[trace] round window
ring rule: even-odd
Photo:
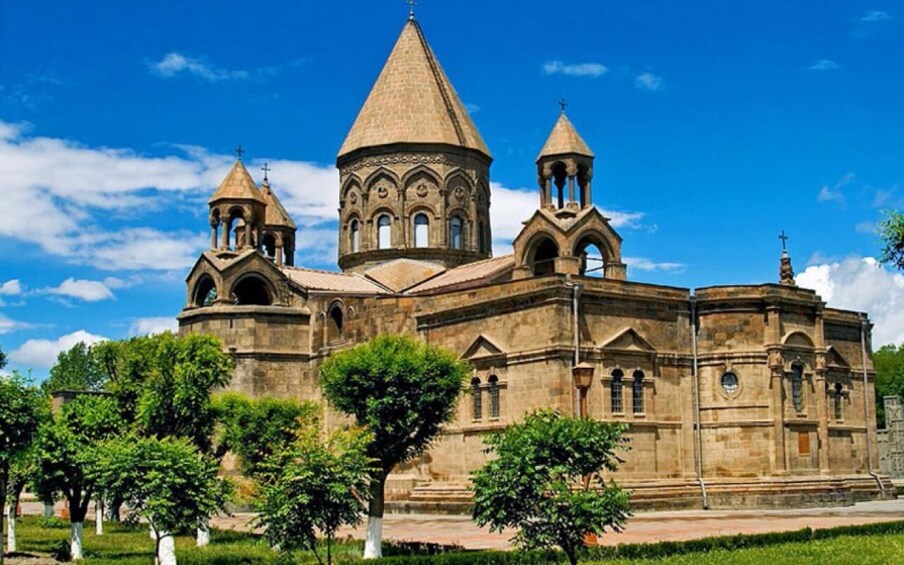
[[[737,391],[739,386],[738,382],[738,378],[736,374],[732,372],[727,372],[722,375],[721,380],[721,386],[724,391],[728,394],[733,394]]]

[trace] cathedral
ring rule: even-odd
[[[230,388],[255,396],[280,396],[322,402],[318,381],[319,366],[328,355],[385,333],[402,333],[454,351],[473,368],[455,417],[425,456],[394,471],[386,485],[389,511],[465,512],[469,502],[469,474],[486,462],[482,439],[542,407],[627,424],[630,448],[614,478],[630,490],[636,508],[710,508],[834,504],[891,496],[892,484],[877,472],[874,371],[869,355],[871,326],[865,314],[829,308],[813,291],[796,287],[790,256],[782,253],[777,283],[687,289],[633,282],[621,257],[622,239],[593,203],[594,154],[563,110],[536,158],[537,206],[504,256],[492,254],[490,151],[427,42],[418,21],[409,18],[338,153],[339,185],[338,272],[305,268],[296,254],[296,238],[304,238],[265,177],[258,186],[239,158],[209,200],[210,249],[203,252],[187,277],[187,303],[179,317],[180,331],[218,335],[237,363]]]

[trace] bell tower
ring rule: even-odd
[[[411,14],[339,152],[336,163],[340,173],[340,214],[339,265],[344,271],[361,272],[391,260],[402,259],[421,261],[448,268],[490,257],[491,245],[489,170],[492,158],[476,127],[428,44],[418,23]]]
[[[242,162],[242,150],[238,147],[236,161],[209,201],[209,217],[211,228],[211,250],[220,255],[237,255],[245,250],[259,247],[265,218],[266,202]]]
[[[580,210],[592,206],[591,189],[594,155],[577,131],[565,113],[565,102],[561,101],[562,111],[536,161],[540,191],[541,208],[554,211],[557,216],[574,216]]]

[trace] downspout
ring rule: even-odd
[[[861,313],[861,353],[862,357],[861,361],[863,377],[864,395],[864,414],[866,430],[866,446],[867,460],[866,465],[867,473],[876,481],[881,493],[882,497],[886,498],[886,492],[879,475],[872,470],[871,466],[872,454],[872,450],[870,438],[870,420],[868,376],[867,369],[866,327],[867,323],[865,315]]]
[[[581,293],[581,285],[577,283],[572,283],[572,304],[573,326],[573,343],[574,347],[573,366],[576,367],[580,361],[580,341],[578,311],[579,298]],[[579,397],[580,393],[574,383],[571,384],[574,392],[574,413],[579,414],[581,401]]]
[[[695,295],[691,295],[690,299],[691,315],[691,326],[692,348],[693,365],[692,369],[694,410],[694,445],[695,467],[696,479],[699,485],[701,493],[703,509],[708,509],[709,507],[705,483],[703,479],[703,461],[702,438],[701,420],[700,411],[700,397],[698,373],[697,328],[697,304]]]

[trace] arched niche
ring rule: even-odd
[[[263,278],[256,274],[250,274],[243,277],[236,282],[233,287],[232,292],[236,304],[241,305],[272,305],[274,298],[274,293],[269,283]]]
[[[536,276],[551,274],[555,272],[555,259],[559,257],[559,249],[554,239],[550,235],[543,234],[535,239],[529,249],[527,256],[527,261],[531,268],[532,273]]]
[[[605,237],[595,231],[589,231],[576,238],[572,251],[572,255],[580,259],[579,275],[584,276],[588,276],[600,278],[604,276],[605,266],[612,258],[612,251]]]
[[[344,336],[344,328],[345,318],[341,301],[336,301],[331,304],[327,312],[327,315],[325,320],[327,329],[327,343],[335,343],[342,340]]]
[[[192,305],[198,307],[211,306],[217,298],[217,290],[215,282],[211,276],[207,274],[201,275],[196,283],[192,292]]]

